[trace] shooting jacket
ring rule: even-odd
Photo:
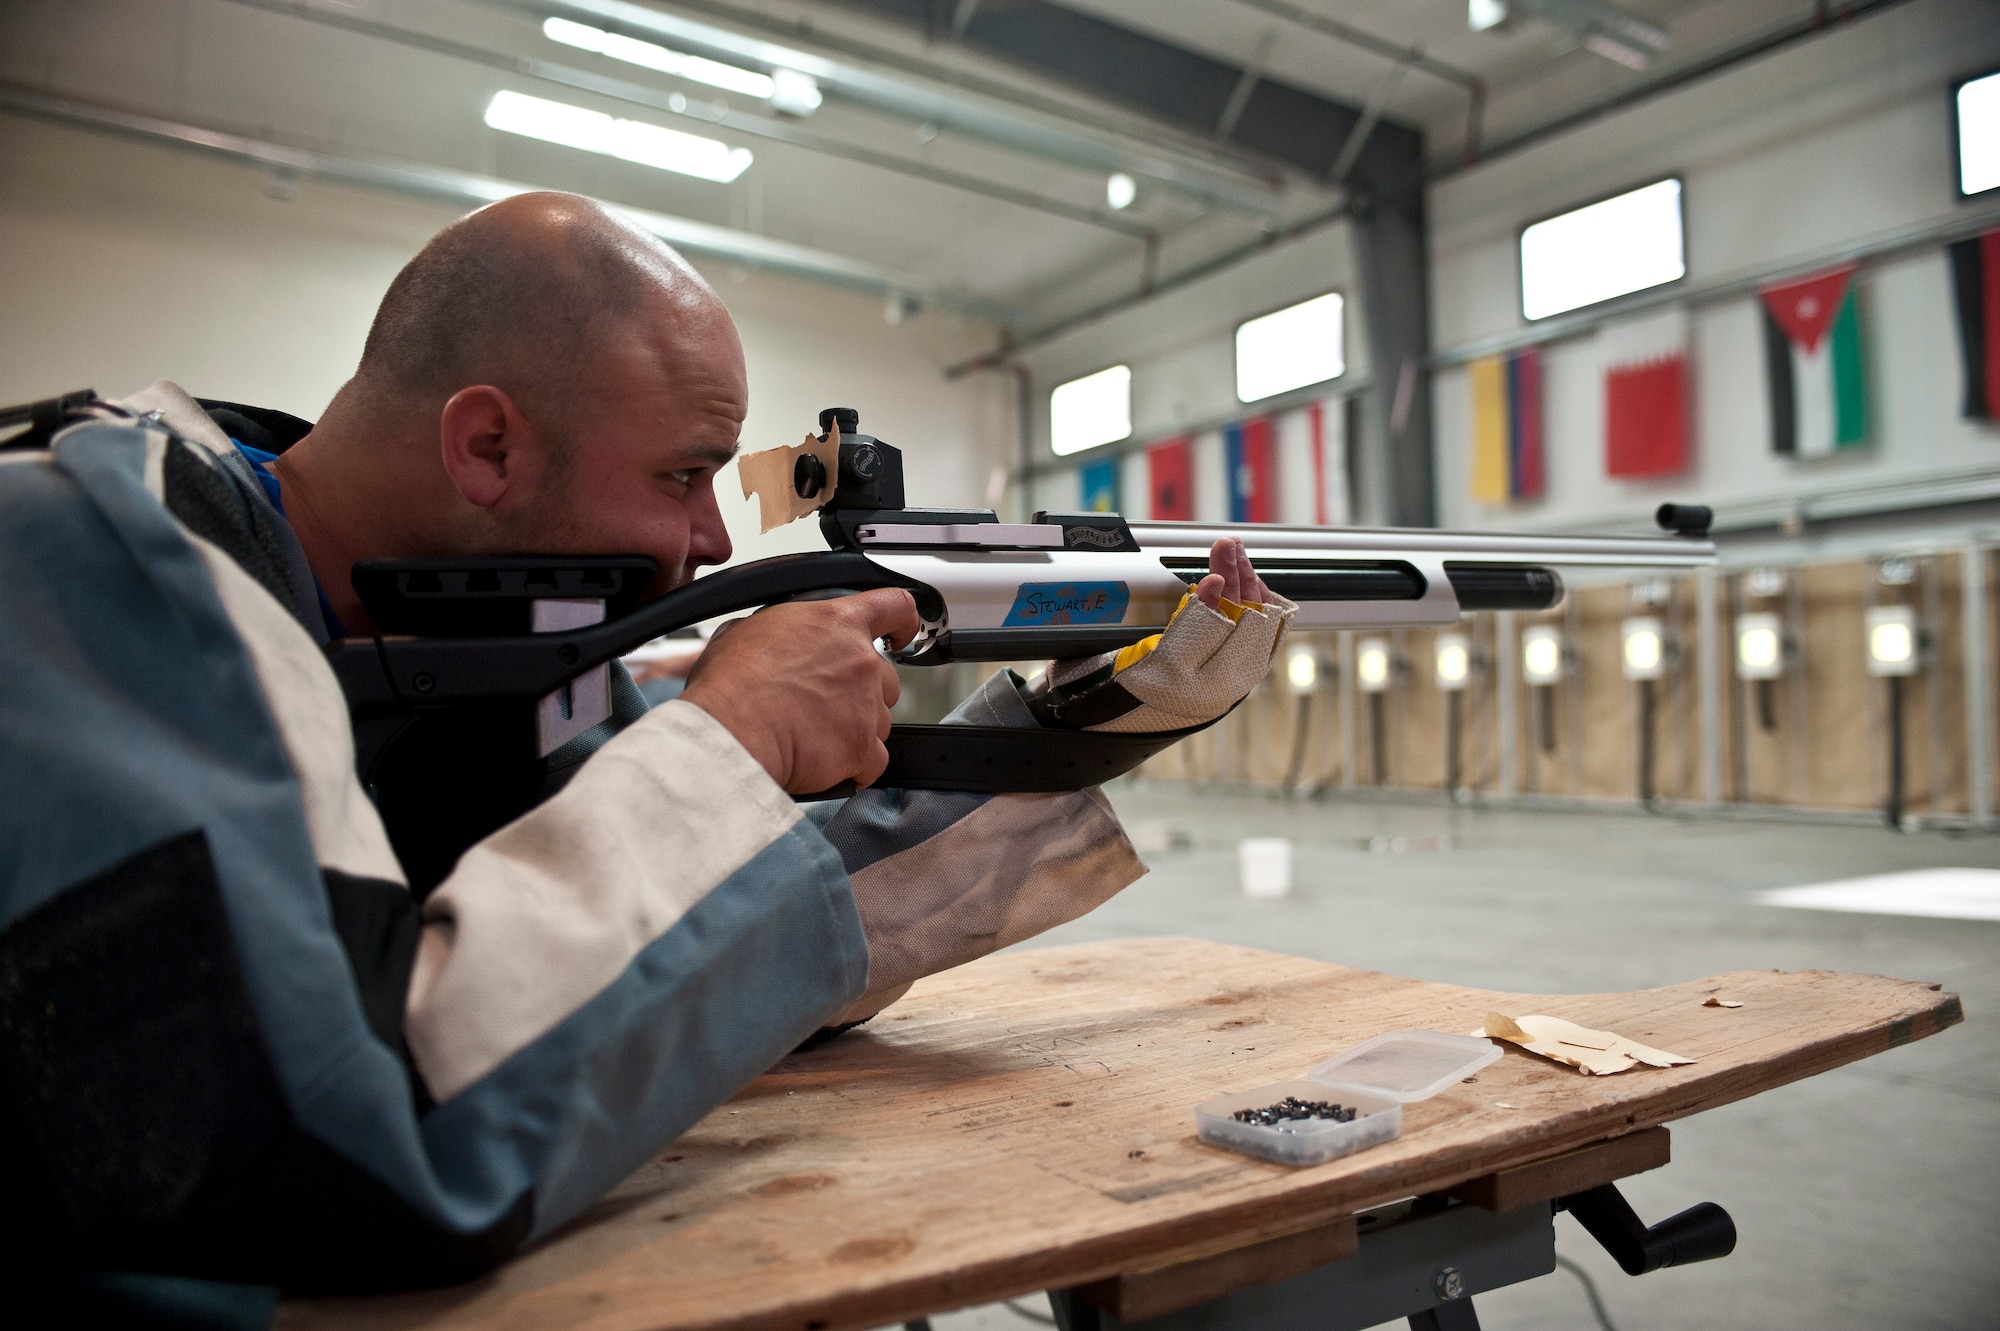
[[[435,1284],[476,1274],[563,1223],[856,1000],[1081,915],[1143,872],[1100,794],[982,797],[881,791],[802,811],[706,712],[676,700],[613,728],[552,797],[469,849],[419,901],[355,772],[347,706],[321,650],[327,628],[299,545],[222,427],[257,424],[161,383],[126,402],[150,420],[73,425],[48,449],[0,452],[0,1264],[0,1269],[151,1271],[316,1291]],[[964,710],[986,722],[1035,723],[1002,675]]]

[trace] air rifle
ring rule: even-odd
[[[820,413],[821,433],[799,446],[744,458],[745,474],[760,473],[767,522],[816,513],[828,551],[778,556],[723,569],[648,602],[637,599],[655,573],[650,559],[558,557],[368,561],[354,567],[354,585],[385,637],[336,641],[327,649],[356,723],[358,767],[373,786],[414,721],[455,711],[484,718],[471,728],[546,758],[609,714],[608,663],[650,640],[697,623],[783,601],[895,586],[913,593],[923,628],[893,659],[907,665],[1079,657],[1119,648],[1161,631],[1190,585],[1205,573],[1211,544],[1223,535],[1241,538],[1261,578],[1298,605],[1294,630],[1419,628],[1455,623],[1466,610],[1547,610],[1563,596],[1557,566],[1685,568],[1714,562],[1707,508],[1662,505],[1662,537],[1552,537],[1434,531],[1129,521],[1113,513],[1037,513],[1029,523],[1003,523],[993,511],[906,508],[900,450],[860,431],[857,412],[837,407]],[[1191,731],[1127,734],[968,726],[895,725],[882,786],[989,792],[1072,791],[1121,775]],[[501,718],[534,716],[534,736]]]

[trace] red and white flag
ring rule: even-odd
[[[1684,308],[1678,307],[1605,326],[1596,335],[1603,376],[1606,475],[1618,479],[1643,479],[1678,474],[1686,469],[1689,459],[1688,319]]]

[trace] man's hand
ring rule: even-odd
[[[865,787],[881,774],[889,761],[885,744],[900,686],[895,669],[875,648],[876,639],[888,637],[894,647],[907,643],[921,627],[912,596],[901,589],[878,589],[833,599],[777,605],[726,626],[712,638],[696,664],[682,696],[720,722],[789,794],[826,790],[850,779]]]
[[[1219,600],[1226,598],[1239,604],[1265,604],[1270,602],[1270,593],[1256,572],[1240,538],[1226,537],[1216,541],[1211,549],[1208,572],[1195,587],[1196,596],[1211,610],[1219,609]]]

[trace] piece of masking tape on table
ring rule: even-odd
[[[800,446],[769,449],[739,458],[739,474],[745,499],[755,495],[759,503],[761,532],[768,532],[815,511],[826,503],[838,482],[839,428],[833,423],[823,440],[809,434]],[[794,480],[799,457],[809,455],[819,458],[826,481],[812,497],[799,496]]]
[[[1537,1054],[1577,1068],[1590,1075],[1612,1075],[1639,1066],[1667,1067],[1692,1064],[1695,1060],[1647,1046],[1614,1033],[1583,1027],[1565,1020],[1543,1015],[1531,1015],[1515,1018],[1496,1012],[1488,1013],[1483,1028],[1470,1034],[1508,1041]]]

